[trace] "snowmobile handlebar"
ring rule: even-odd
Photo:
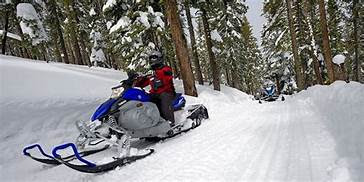
[[[39,144],[35,144],[24,148],[23,150],[23,154],[27,156],[30,156],[30,153],[26,151],[33,149],[34,148],[38,148],[38,149],[41,153],[42,155],[49,158],[53,158],[53,157],[45,153],[41,146]]]
[[[57,155],[57,151],[65,149],[69,147],[71,147],[75,155],[75,156],[77,159],[85,164],[90,167],[94,167],[97,165],[95,164],[90,162],[82,158],[79,153],[75,145],[76,144],[70,143],[65,143],[67,144],[60,145],[56,147],[52,150],[52,155],[57,159],[61,159],[61,157],[58,153]]]

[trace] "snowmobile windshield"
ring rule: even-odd
[[[125,89],[121,86],[116,86],[118,87],[114,87],[113,86],[112,91],[110,98],[116,99],[116,98],[120,97],[124,90]]]

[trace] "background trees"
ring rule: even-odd
[[[361,14],[355,12],[359,12],[363,10],[362,6],[356,5],[357,1],[335,0],[324,1],[282,0],[264,2],[264,15],[268,21],[262,34],[263,42],[264,59],[268,66],[266,72],[274,73],[278,72],[283,77],[290,70],[289,75],[296,75],[295,83],[299,88],[299,71],[297,71],[297,66],[301,67],[302,71],[303,88],[316,84],[331,83],[337,79],[344,80],[358,80],[356,76],[363,77],[363,72],[357,72],[357,68],[359,57],[363,54],[359,47],[363,47],[357,40],[359,33],[357,28],[364,25],[358,25]],[[332,58],[337,55],[345,55],[344,69],[332,62]],[[297,37],[289,39],[288,29],[293,30]],[[284,3],[291,3],[291,10],[287,9],[290,6],[284,6]],[[360,11],[355,11],[355,6]],[[297,57],[300,61],[294,61]],[[287,72],[281,72],[286,69]],[[356,52],[355,46],[358,48]],[[297,46],[292,45],[297,43]]]
[[[267,20],[262,33],[262,45],[257,45],[249,23],[245,16],[248,7],[241,0],[213,0],[209,1],[197,0],[161,1],[135,0],[93,0],[77,1],[73,0],[23,1],[4,1],[0,4],[2,21],[0,23],[1,53],[5,54],[34,59],[84,65],[96,65],[118,69],[143,71],[148,69],[146,58],[149,51],[156,49],[164,53],[166,62],[173,68],[175,76],[183,79],[189,95],[196,95],[194,80],[201,84],[212,84],[215,90],[221,90],[220,84],[225,84],[252,94],[261,86],[262,80],[267,79],[292,85],[299,90],[309,87],[310,85],[330,83],[337,79],[363,81],[363,45],[360,41],[364,28],[362,18],[364,9],[358,0],[305,1],[301,0],[273,0],[265,2],[263,12]],[[332,57],[343,54],[347,59],[341,67],[332,63]],[[176,14],[172,21],[167,3],[176,4]]]

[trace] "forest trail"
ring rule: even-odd
[[[74,171],[65,166],[49,167],[38,163],[22,155],[22,148],[33,143],[40,143],[48,153],[53,146],[74,141],[78,134],[73,122],[77,120],[87,120],[99,104],[107,98],[110,87],[118,83],[126,75],[119,72],[67,65],[47,64],[40,62],[25,62],[9,56],[9,60],[2,59],[0,68],[2,89],[0,104],[0,123],[2,127],[0,149],[0,177],[1,181],[121,181],[293,181],[359,181],[364,178],[362,172],[363,136],[362,132],[364,128],[362,105],[364,98],[361,94],[364,86],[354,83],[337,82],[330,86],[316,86],[293,96],[286,96],[286,100],[260,104],[250,96],[235,89],[223,86],[221,92],[216,92],[207,86],[198,86],[199,98],[186,97],[188,104],[203,103],[209,110],[210,119],[205,121],[201,126],[191,131],[152,145],[156,152],[147,158],[103,174],[85,174]],[[182,92],[181,81],[175,80],[177,91]],[[102,75],[102,79],[96,79],[91,73]],[[75,73],[80,69],[88,74]]]

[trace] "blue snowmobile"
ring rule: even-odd
[[[255,98],[260,101],[258,102],[261,103],[262,103],[262,101],[270,102],[275,101],[279,98],[279,95],[277,89],[276,91],[276,86],[273,84],[266,84],[263,89],[259,92],[259,95]],[[285,100],[284,96],[282,96],[281,99],[283,101]]]
[[[200,126],[202,121],[209,118],[207,109],[201,104],[186,106],[186,101],[182,94],[177,94],[173,103],[175,114],[176,122],[173,126],[167,121],[160,116],[159,111],[156,105],[150,101],[149,94],[142,89],[133,87],[133,77],[122,81],[120,85],[113,87],[111,97],[99,106],[89,121],[77,121],[76,126],[80,133],[75,143],[69,143],[54,147],[52,151],[52,155],[46,154],[39,144],[35,144],[24,148],[23,154],[39,162],[54,165],[64,164],[71,168],[81,172],[92,173],[104,172],[135,161],[143,158],[153,153],[154,149],[131,150],[131,140],[157,141],[166,139]],[[113,156],[111,162],[101,164],[97,164],[85,159],[84,157],[106,150],[113,147],[118,149],[117,157]],[[58,153],[67,148],[71,148],[73,152],[70,156],[62,156]],[[37,148],[43,157],[41,158],[32,156],[29,151]],[[70,161],[77,161],[76,163]]]

